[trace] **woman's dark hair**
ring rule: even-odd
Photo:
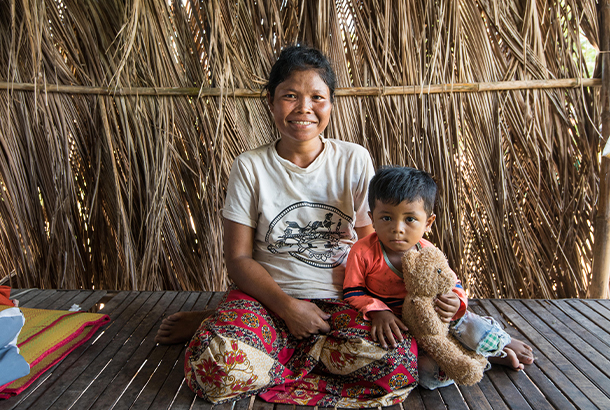
[[[329,61],[321,51],[307,46],[298,45],[284,48],[281,52],[278,59],[274,64],[270,73],[268,82],[265,88],[273,100],[275,94],[275,90],[279,84],[286,80],[295,70],[307,70],[312,69],[316,70],[321,78],[330,90],[331,101],[333,103],[336,84],[336,76]]]
[[[376,200],[392,205],[397,205],[406,200],[408,202],[423,201],[424,209],[429,217],[433,213],[435,200],[436,198],[437,186],[432,177],[427,172],[408,167],[392,166],[384,166],[379,169],[371,180],[369,185],[368,198],[369,206],[371,213],[374,209]]]

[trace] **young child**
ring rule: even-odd
[[[402,256],[406,251],[434,245],[422,237],[429,231],[436,217],[433,211],[437,187],[431,176],[423,171],[407,167],[384,167],[377,171],[370,183],[368,197],[371,218],[375,232],[359,241],[352,247],[347,261],[344,282],[344,298],[364,315],[364,319],[372,321],[371,338],[385,348],[396,346],[396,341],[403,341],[402,331],[408,330],[400,319],[404,299],[407,293],[402,277]],[[504,364],[518,370],[533,362],[532,348],[520,341],[512,340],[493,318],[479,316],[467,311],[467,297],[456,276],[457,284],[451,292],[437,297],[436,309],[443,321],[451,322],[450,331],[464,346],[481,354],[498,363]],[[433,360],[420,350],[418,362],[419,384],[429,389],[446,386],[454,382],[445,377]]]

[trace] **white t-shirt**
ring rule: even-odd
[[[293,297],[317,299],[342,297],[342,291],[345,263],[350,249],[357,239],[355,228],[369,225],[367,197],[368,185],[374,173],[372,161],[367,150],[360,145],[321,137],[324,145],[322,153],[306,169],[280,157],[275,148],[275,142],[244,153],[238,156],[232,165],[222,217],[255,229],[253,258],[265,267],[284,292]]]

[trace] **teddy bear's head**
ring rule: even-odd
[[[406,288],[411,295],[435,297],[438,294],[444,294],[450,291],[455,285],[455,277],[449,266],[446,258],[442,251],[432,245],[419,250],[411,250],[405,253],[402,258],[403,276]]]

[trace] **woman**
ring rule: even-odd
[[[278,141],[244,153],[237,158],[232,167],[223,214],[224,220],[224,254],[228,273],[237,288],[229,291],[214,315],[206,319],[197,330],[187,350],[185,371],[188,384],[198,395],[216,403],[258,394],[267,401],[307,405],[369,407],[392,404],[403,400],[417,382],[416,345],[408,335],[397,349],[388,352],[370,339],[368,323],[344,302],[340,301],[345,260],[351,246],[356,240],[372,232],[366,201],[368,183],[374,172],[369,153],[362,146],[321,137],[330,120],[334,96],[335,76],[328,60],[317,50],[305,47],[285,48],[271,71],[267,91],[268,104],[281,137]],[[201,315],[184,315],[185,333],[190,333]]]

